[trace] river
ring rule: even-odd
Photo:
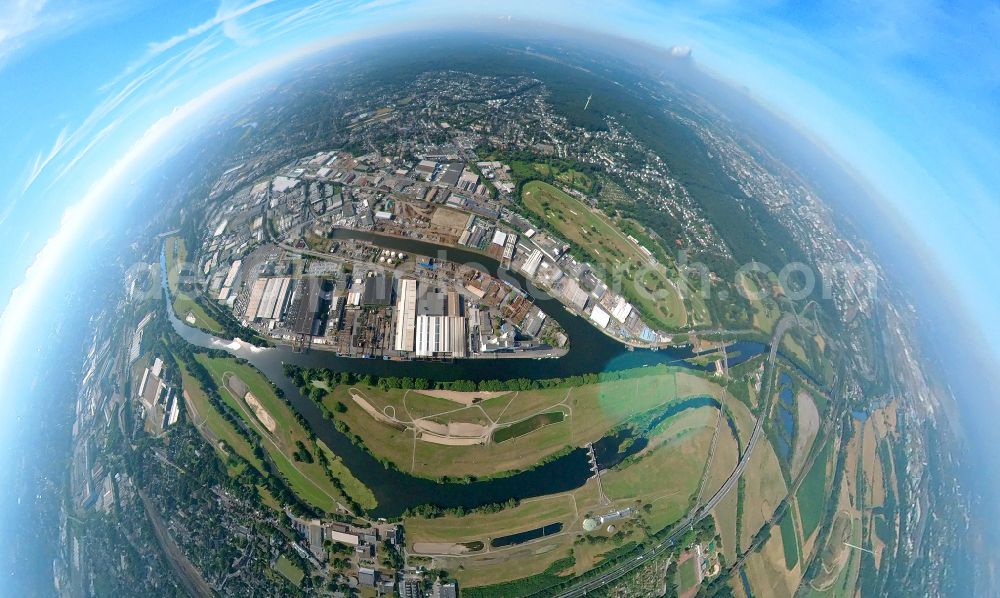
[[[706,369],[683,360],[695,354],[687,347],[652,350],[631,350],[594,328],[589,322],[565,309],[555,298],[536,298],[537,305],[562,325],[570,339],[570,352],[561,358],[464,359],[448,363],[416,361],[405,362],[341,357],[326,351],[298,353],[285,346],[262,349],[244,343],[221,340],[180,321],[169,306],[165,255],[161,253],[161,280],[173,329],[185,340],[199,347],[227,350],[231,354],[245,359],[275,383],[320,439],[333,450],[356,477],[372,490],[379,504],[371,514],[377,517],[396,517],[408,508],[423,504],[465,508],[568,491],[581,487],[592,474],[585,449],[581,448],[535,468],[512,476],[468,483],[441,483],[387,468],[361,447],[356,446],[324,417],[319,407],[301,393],[283,373],[283,363],[364,374],[423,377],[435,381],[525,378],[540,379],[665,364],[694,369]],[[408,253],[479,264],[493,272],[501,272],[508,281],[526,289],[526,281],[517,274],[500,270],[500,264],[487,256],[412,240],[351,231],[350,238],[376,241],[382,246]],[[609,467],[644,447],[644,442],[633,442],[625,452],[617,449],[625,438],[620,434],[606,437],[594,445],[602,468]],[[730,352],[738,352],[740,362],[765,351],[764,344],[742,341],[728,347]],[[719,403],[707,396],[684,400],[667,410],[673,414],[685,409]]]

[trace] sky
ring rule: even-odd
[[[17,346],[35,302],[57,279],[59,263],[95,219],[115,208],[116,191],[156,165],[159,157],[208,113],[257,78],[280,72],[298,57],[362,37],[444,24],[518,29],[527,21],[551,23],[625,37],[663,47],[688,47],[699,66],[740,87],[811,135],[876,189],[912,239],[928,249],[927,255],[969,314],[974,314],[994,355],[1000,354],[1000,311],[991,308],[1000,289],[1000,270],[992,260],[1000,251],[1000,237],[992,229],[1000,215],[1000,45],[1000,4],[984,2],[869,1],[801,2],[713,0],[678,4],[646,1],[598,2],[581,11],[578,2],[491,2],[362,0],[320,3],[249,0],[151,2],[112,0],[1,0],[0,5],[0,205],[0,236],[4,253],[0,275],[0,381],[15,371]]]

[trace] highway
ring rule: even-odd
[[[768,402],[757,421],[747,447],[729,478],[710,499],[701,506],[696,505],[681,519],[674,526],[674,530],[665,538],[655,545],[647,548],[637,555],[617,565],[599,577],[583,581],[557,595],[561,598],[571,598],[584,596],[589,592],[600,588],[625,575],[646,562],[673,547],[676,541],[696,523],[708,515],[717,504],[722,501],[736,484],[747,466],[754,449],[763,433],[763,427],[766,415],[770,410],[770,400],[773,394],[770,390],[776,356],[783,336],[790,327],[798,324],[796,314],[787,314],[781,318],[773,331],[769,354],[761,384],[761,395],[767,398]],[[534,595],[542,595],[541,591]]]

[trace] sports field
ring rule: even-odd
[[[545,219],[568,241],[579,247],[596,261],[595,266],[604,271],[606,282],[621,279],[621,291],[651,326],[669,329],[679,328],[686,324],[687,316],[682,297],[666,274],[662,265],[650,268],[647,256],[615,226],[584,203],[559,189],[541,181],[530,181],[523,186],[521,198],[525,207]]]
[[[304,577],[304,572],[294,563],[289,559],[283,555],[275,562],[274,569],[283,576],[297,586],[299,585]]]

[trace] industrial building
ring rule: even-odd
[[[595,305],[589,319],[596,323],[601,328],[606,328],[610,321],[610,314],[609,314],[599,306]]]
[[[404,279],[399,282],[396,307],[396,331],[394,345],[395,351],[402,351],[413,352],[415,345],[415,327],[417,296],[417,281],[413,279]]]
[[[534,276],[538,269],[543,257],[542,251],[536,248],[521,267],[522,272],[529,277]]]
[[[256,280],[251,290],[244,317],[249,321],[260,320],[279,320],[287,307],[292,280],[288,277],[262,278]]]
[[[461,358],[466,356],[466,325],[465,318],[460,316],[428,315],[418,315],[416,319],[416,346],[415,350],[418,357],[448,357]]]
[[[392,276],[385,273],[380,273],[369,277],[365,280],[363,289],[360,300],[360,304],[364,306],[369,306],[378,307],[390,305],[392,294]]]

